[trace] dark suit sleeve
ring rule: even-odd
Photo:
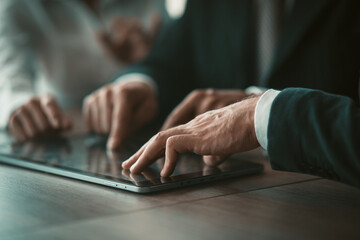
[[[159,92],[159,102],[161,110],[167,112],[173,108],[175,104],[178,104],[189,91],[193,88],[192,84],[193,74],[191,34],[191,23],[190,25],[192,11],[189,3],[183,16],[177,20],[172,20],[164,26],[162,28],[149,55],[142,61],[128,68],[117,77],[130,73],[142,73],[148,75],[156,82]]]
[[[268,151],[272,168],[276,170],[284,170],[310,174],[340,181],[360,187],[360,108],[350,98],[329,94],[319,91],[295,88],[282,91],[275,99],[272,105],[270,115],[268,129]]]

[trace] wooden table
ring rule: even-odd
[[[9,166],[0,164],[0,240],[13,239],[360,239],[360,189],[312,176],[271,170],[267,159],[256,151],[243,154],[243,157],[256,162],[262,162],[265,166],[264,174],[232,179],[154,194],[140,195],[93,184]],[[81,128],[75,124],[77,129]]]

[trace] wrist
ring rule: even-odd
[[[235,134],[236,138],[239,138],[236,140],[237,146],[237,152],[241,152],[251,150],[256,148],[260,146],[260,145],[256,136],[255,125],[254,126],[255,113],[256,105],[262,95],[254,95],[250,97],[233,105],[235,107],[231,108],[235,111],[236,125],[235,123],[231,134]]]

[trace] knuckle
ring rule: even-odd
[[[176,138],[173,136],[169,137],[166,141],[166,146],[167,148],[171,148],[172,149],[173,148],[176,141]]]
[[[26,106],[24,105],[22,106],[20,106],[16,111],[15,109],[14,115],[18,116],[22,114],[26,111]]]
[[[165,137],[166,136],[165,131],[160,131],[162,132],[157,133],[154,138],[154,141],[163,141]]]
[[[101,92],[96,92],[98,93],[95,93],[90,96],[86,99],[86,105],[89,107],[97,102],[101,96],[100,93]]]
[[[156,134],[153,139],[155,141],[159,141],[161,138],[161,132],[160,132]]]
[[[47,108],[50,107],[54,106],[53,105],[53,102],[51,101],[44,101],[42,105]]]
[[[99,101],[101,99],[103,101],[109,101],[111,98],[111,91],[107,88],[103,90],[104,91],[99,92],[98,97]]]
[[[195,118],[191,121],[196,123],[202,120],[204,116],[202,116],[206,113],[202,114],[200,114],[195,117]]]
[[[109,98],[111,97],[112,91],[110,87],[105,87],[103,92],[102,93],[104,97],[108,99]]]
[[[125,84],[126,85],[123,85],[117,89],[117,92],[118,96],[122,97],[127,98],[130,96],[131,92],[130,88]]]
[[[93,94],[86,96],[84,100],[84,104],[87,105],[90,103],[93,97]]]
[[[209,96],[211,96],[215,95],[215,90],[211,88],[207,88],[209,89],[204,90],[205,94]]]
[[[41,98],[42,98],[44,102],[54,102],[55,100],[55,99],[52,95],[48,94],[46,94],[40,97]]]
[[[200,98],[204,96],[205,95],[205,91],[202,89],[199,89],[195,90],[191,92],[191,96],[194,98]]]
[[[112,87],[109,85],[105,86],[102,88],[102,90],[103,92],[107,94],[110,94],[112,91]]]
[[[47,107],[53,107],[56,103],[55,99],[51,96],[49,95],[45,95],[42,99],[41,97],[41,102],[42,106]]]
[[[92,96],[98,95],[106,91],[107,87],[108,86],[104,86],[94,91],[89,95]]]
[[[100,97],[100,94],[94,94],[90,100],[90,104],[93,104],[99,101]]]
[[[39,102],[38,98],[32,98],[28,100],[25,104],[25,106],[31,107],[38,104],[38,100]]]
[[[84,105],[87,107],[92,107],[97,100],[98,98],[98,93],[94,93],[88,96],[84,99]]]

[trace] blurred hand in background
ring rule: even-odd
[[[109,30],[101,30],[96,33],[96,37],[102,46],[107,56],[112,59],[127,64],[131,64],[141,60],[146,57],[158,33],[161,26],[161,17],[157,14],[153,14],[150,21],[150,25],[148,29],[144,28],[139,20],[135,18],[125,17],[115,17],[110,24]]]
[[[237,102],[243,100],[251,95],[241,90],[225,90],[203,89],[198,89],[191,92],[171,113],[166,120],[162,128],[164,130],[174,127],[181,124],[184,124],[195,118],[197,116],[208,111],[218,109]]]
[[[153,87],[145,83],[133,81],[124,83],[120,82],[107,85],[94,92],[85,98],[83,106],[83,113],[87,123],[90,132],[101,134],[110,135],[106,146],[111,149],[119,148],[123,141],[139,129],[146,123],[153,119],[157,112],[157,98]]]
[[[58,133],[65,130],[69,130],[72,126],[71,120],[67,117],[59,106],[55,98],[48,94],[39,96],[33,97],[24,104],[15,110],[11,115],[8,124],[8,128],[10,132],[15,139],[19,141],[23,141],[35,138],[44,135]]]

